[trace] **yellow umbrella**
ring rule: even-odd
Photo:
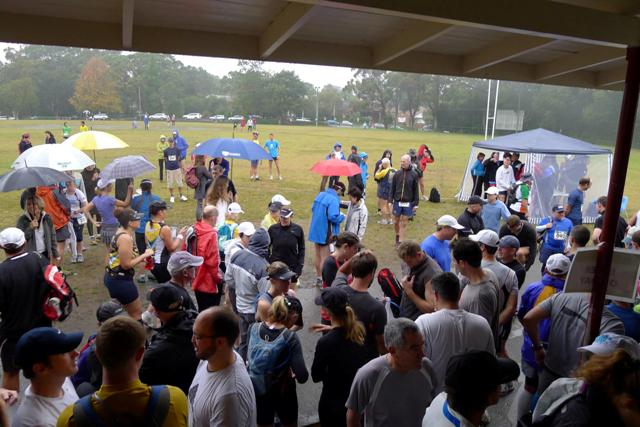
[[[74,134],[61,144],[67,144],[84,151],[93,151],[95,162],[95,150],[116,149],[130,147],[125,142],[116,136],[102,131],[85,131]]]

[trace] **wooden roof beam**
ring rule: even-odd
[[[538,65],[536,68],[536,80],[541,81],[558,76],[619,60],[625,58],[626,53],[625,49],[614,48],[599,46],[595,46],[586,49],[575,54],[570,54],[552,61]]]
[[[124,50],[131,50],[133,43],[133,30],[134,16],[135,0],[122,0],[122,45]]]
[[[297,31],[303,26],[312,15],[316,7],[308,4],[292,3],[288,3],[285,7],[274,19],[269,25],[259,39],[259,56],[264,59],[267,58]]]
[[[380,66],[441,36],[451,30],[455,26],[430,22],[417,22],[405,30],[399,33],[377,46],[373,50],[372,61],[375,66]]]
[[[470,54],[466,55],[463,61],[463,73],[468,74],[512,59],[516,57],[548,45],[556,41],[552,39],[520,35],[510,35],[504,39],[490,46]]]

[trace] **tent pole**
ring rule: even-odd
[[[488,137],[488,133],[489,119],[490,113],[489,109],[490,107],[491,87],[492,80],[489,80],[487,99],[486,111],[485,126],[485,131],[484,138],[486,141]]]
[[[492,129],[492,136],[491,134],[492,140],[495,136],[495,131],[497,115],[497,108],[499,92],[500,80],[497,80],[496,83],[495,95],[494,106],[493,114]]]
[[[627,48],[627,66],[621,110],[619,120],[610,181],[607,198],[603,229],[600,237],[601,243],[598,248],[587,327],[587,334],[585,334],[585,344],[591,344],[599,334],[602,314],[614,250],[614,243],[624,189],[631,148],[640,87],[640,46]]]

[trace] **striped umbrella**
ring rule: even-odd
[[[157,168],[144,157],[140,155],[130,155],[117,158],[104,167],[100,175],[101,178],[110,179],[132,178],[152,171]]]

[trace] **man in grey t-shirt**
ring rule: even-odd
[[[459,304],[461,309],[477,314],[485,318],[489,324],[493,333],[494,343],[498,343],[499,321],[500,308],[499,303],[499,284],[494,272],[481,268],[482,258],[482,251],[477,243],[468,238],[462,238],[455,246],[453,252],[454,261],[460,274],[461,284],[463,288]]]
[[[189,390],[189,426],[193,427],[226,426],[251,427],[256,425],[256,401],[252,382],[242,359],[232,348],[239,335],[239,321],[234,313],[221,307],[212,307],[200,313],[193,326],[193,339],[197,357],[201,360]]]
[[[360,427],[360,418],[364,414],[365,427],[419,427],[425,411],[435,396],[435,392],[438,387],[436,376],[430,361],[424,357],[424,340],[415,323],[407,318],[398,318],[390,321],[385,327],[384,338],[389,353],[372,360],[359,369],[353,381],[349,397],[346,403],[347,411],[347,427]]]
[[[538,393],[541,394],[557,378],[570,376],[571,372],[578,366],[579,358],[577,350],[583,343],[589,307],[589,296],[584,294],[568,293],[560,293],[552,296],[528,312],[523,319],[523,325],[531,340],[535,353],[536,359],[543,368],[539,377]],[[608,332],[624,335],[625,331],[622,321],[605,307],[603,310],[600,328],[600,334]],[[550,318],[548,349],[545,351],[539,338],[539,325],[542,319]]]

